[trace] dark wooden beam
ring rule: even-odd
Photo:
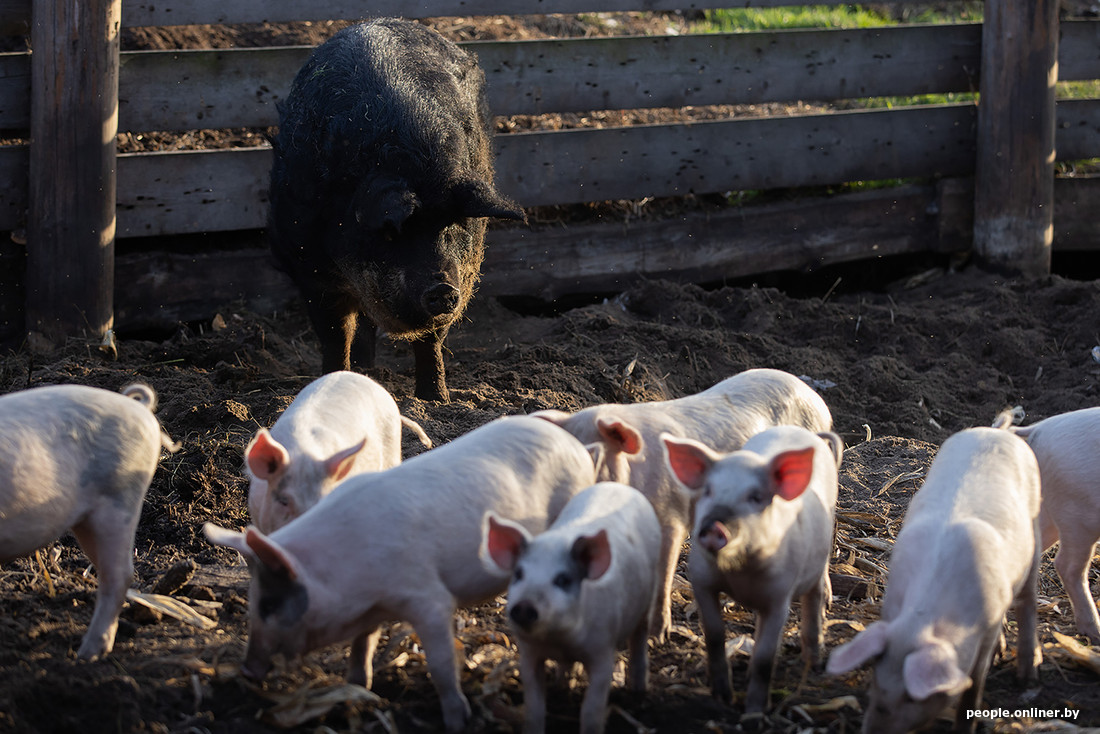
[[[986,265],[1034,276],[1049,274],[1053,227],[1053,181],[1055,154],[1055,87],[1058,77],[1058,0],[987,0],[984,7],[983,37],[977,141],[974,240],[975,253]]]
[[[26,327],[54,342],[75,335],[101,336],[112,328],[115,226],[115,163],[118,99],[119,32],[122,0],[35,0],[32,30],[32,80],[30,168],[26,300]]]

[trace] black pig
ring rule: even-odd
[[[462,313],[478,281],[484,250],[485,217],[524,219],[523,211],[495,191],[483,73],[473,56],[424,26],[404,20],[384,19],[345,28],[316,49],[294,79],[289,95],[279,107],[280,121],[271,173],[269,235],[277,266],[289,274],[307,301],[309,318],[320,340],[323,372],[373,366],[376,326],[394,338],[412,340],[418,398],[448,400],[441,345],[451,325]]]

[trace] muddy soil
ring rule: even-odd
[[[977,271],[935,271],[876,290],[793,295],[768,287],[703,287],[651,281],[602,302],[545,316],[516,313],[492,298],[478,299],[449,342],[450,404],[412,398],[411,355],[406,346],[381,339],[379,365],[370,372],[439,444],[499,416],[555,407],[572,410],[600,402],[653,400],[693,393],[745,368],[770,366],[804,376],[819,388],[848,447],[841,473],[839,540],[832,571],[858,578],[833,599],[827,643],[835,646],[877,615],[887,556],[860,538],[894,538],[904,509],[943,438],[967,426],[986,424],[1005,406],[1023,405],[1028,423],[1059,412],[1099,404],[1100,367],[1090,352],[1099,343],[1100,282],[1053,277],[1036,283],[1007,280]],[[6,563],[0,574],[0,729],[22,732],[69,731],[241,732],[274,730],[281,715],[294,731],[364,730],[436,731],[442,723],[415,634],[404,624],[389,625],[376,664],[375,700],[317,705],[317,716],[300,714],[305,703],[341,684],[347,649],[338,645],[288,665],[258,688],[237,675],[247,633],[247,586],[236,554],[206,544],[199,529],[207,520],[238,527],[248,523],[241,453],[253,431],[274,421],[299,390],[320,373],[317,345],[300,310],[261,315],[228,303],[214,322],[187,325],[159,340],[122,339],[115,362],[79,340],[44,355],[17,351],[0,360],[0,391],[58,383],[80,383],[115,389],[138,379],[154,387],[162,400],[157,416],[182,449],[163,458],[147,499],[137,537],[135,589],[150,593],[174,565],[194,560],[199,570],[174,593],[218,623],[208,631],[128,605],[113,655],[96,663],[75,662],[75,651],[92,612],[96,577],[69,536],[32,558]],[[726,708],[710,699],[697,616],[682,568],[672,641],[653,650],[650,691],[643,700],[615,690],[608,731],[739,731],[739,704]],[[1068,662],[1052,635],[1075,631],[1067,601],[1048,557],[1042,579],[1041,635],[1048,648],[1039,688],[1023,691],[1013,677],[1014,624],[1009,624],[1007,656],[994,666],[985,701],[992,708],[1071,708],[1081,712],[1077,723],[1100,726],[1100,698],[1094,673]],[[467,654],[462,684],[478,712],[474,731],[509,731],[521,719],[522,701],[514,654],[498,601],[459,614],[458,637]],[[799,687],[796,612],[792,613],[772,696],[778,710],[764,728],[787,731],[850,731],[859,724],[866,674],[832,678],[815,672]],[[551,695],[551,731],[573,731],[584,683],[565,679]],[[753,632],[750,616],[732,603],[728,609],[730,637]],[[1048,721],[1010,718],[995,721],[999,731],[1015,731]],[[744,691],[747,659],[734,654],[734,687]],[[424,449],[409,435],[406,457]]]
[[[847,445],[841,479],[838,543],[831,568],[837,577],[826,642],[834,647],[877,616],[889,554],[877,548],[896,536],[904,510],[941,442],[956,430],[989,423],[1003,407],[1022,405],[1030,423],[1056,413],[1099,404],[1100,367],[1091,352],[1100,342],[1100,281],[1051,278],[1032,283],[939,268],[890,282],[846,272],[840,289],[787,280],[782,288],[742,285],[709,288],[655,280],[583,307],[532,315],[490,298],[476,298],[466,320],[451,333],[448,358],[450,404],[412,398],[412,356],[406,346],[380,339],[378,366],[368,371],[439,444],[497,417],[548,408],[573,410],[597,403],[657,400],[697,392],[742,369],[768,366],[803,376],[821,392]],[[211,620],[207,630],[129,603],[111,657],[88,664],[74,659],[94,604],[95,574],[70,536],[31,557],[0,565],[0,732],[217,732],[440,731],[438,703],[414,631],[399,622],[387,627],[376,662],[375,697],[341,687],[347,648],[329,647],[279,669],[261,687],[248,684],[237,674],[247,636],[247,582],[239,556],[206,543],[199,528],[208,520],[239,528],[248,522],[241,452],[256,428],[270,425],[321,368],[317,345],[299,305],[278,313],[254,313],[241,304],[222,304],[216,320],[180,325],[172,334],[122,335],[117,360],[79,339],[47,353],[18,348],[0,358],[0,393],[61,382],[117,389],[135,380],[150,384],[160,395],[159,419],[182,449],[164,456],[148,494],[135,546],[135,590],[172,594]],[[765,722],[741,720],[747,657],[733,653],[733,685],[739,697],[731,708],[711,700],[697,615],[682,564],[670,643],[652,649],[650,688],[644,699],[614,690],[608,732],[854,731],[860,724],[867,673],[831,678],[814,671],[800,684],[796,609],[792,612],[773,688],[774,713]],[[1013,680],[1014,622],[1009,622],[1007,652],[994,666],[986,687],[987,708],[1074,710],[1077,724],[1100,727],[1098,674],[1071,662],[1053,634],[1074,634],[1073,616],[1047,553],[1041,581],[1041,640],[1047,647],[1039,686],[1025,691]],[[475,732],[517,731],[524,698],[499,600],[458,614],[457,636],[466,654],[461,683],[475,708]],[[688,20],[679,15],[604,14],[599,24],[560,17],[441,19],[431,24],[456,40],[681,31]],[[130,29],[123,38],[125,48],[229,47],[321,42],[341,24],[295,24],[279,27]],[[259,144],[263,131],[205,131],[194,133],[125,133],[120,150]],[[583,680],[566,676],[551,690],[549,731],[575,731]],[[991,720],[996,731],[1051,730],[1058,724],[1042,714]],[[730,638],[752,634],[752,617],[732,603],[726,608]],[[497,131],[581,123],[560,117],[549,120],[497,119]],[[406,457],[424,449],[407,436]],[[754,114],[754,110],[718,110],[716,114]]]

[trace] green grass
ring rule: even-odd
[[[981,22],[983,2],[968,1],[962,2],[951,2],[935,10],[913,10],[902,7],[898,17],[878,9],[883,6],[845,5],[827,6],[815,5],[773,8],[751,8],[707,10],[706,18],[694,27],[692,32],[734,32],[802,28],[861,28],[894,25],[900,22],[917,23]]]
[[[883,14],[854,5],[828,6],[815,5],[773,8],[720,9],[708,11],[699,28],[702,32],[730,32],[819,27],[838,28],[852,28],[882,26],[891,24],[891,19]]]
[[[1088,81],[1058,82],[1056,89],[1056,97],[1059,99],[1082,99],[1087,98],[1091,99],[1100,98],[1100,80],[1090,80]]]

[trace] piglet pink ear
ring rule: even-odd
[[[605,574],[610,566],[612,558],[611,550],[606,530],[602,529],[592,536],[580,536],[575,540],[571,550],[571,555],[583,568],[587,569],[586,577],[590,580],[597,580]]]
[[[620,420],[609,420],[601,418],[595,423],[602,438],[612,451],[620,451],[627,454],[637,454],[641,452],[643,447],[643,441],[640,433],[632,425]]]
[[[249,526],[245,532],[245,541],[248,547],[255,555],[258,560],[274,574],[292,581],[296,579],[298,575],[294,563],[286,552],[277,544],[253,526]]]
[[[678,481],[691,490],[702,490],[705,480],[705,476],[715,461],[715,457],[705,446],[689,439],[676,438],[667,433],[661,433],[660,440],[664,443],[666,464]]]
[[[519,558],[526,549],[529,541],[529,536],[523,527],[500,519],[492,513],[487,513],[485,523],[483,557],[486,557],[501,570],[510,573],[514,570]]]
[[[363,438],[360,442],[335,454],[325,461],[325,467],[326,475],[331,479],[335,481],[339,481],[346,477],[354,464],[356,455],[365,447],[367,439]]]
[[[931,639],[906,657],[903,666],[903,674],[907,692],[915,701],[922,701],[937,693],[944,693],[950,696],[957,695],[971,686],[971,679],[958,666],[958,661],[954,648],[942,640]]]
[[[846,673],[856,669],[882,654],[887,647],[889,624],[880,620],[870,624],[850,641],[835,648],[830,655],[827,663],[826,670],[829,674],[836,675]]]
[[[774,457],[770,464],[770,472],[774,493],[785,500],[793,500],[800,496],[807,488],[812,477],[814,450],[813,447],[783,452]]]
[[[247,465],[254,476],[260,479],[268,480],[285,468],[290,460],[288,452],[279,442],[274,439],[266,428],[261,428],[249,444],[245,451]]]

